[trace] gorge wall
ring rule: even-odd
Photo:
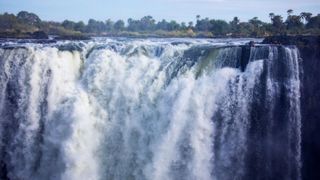
[[[271,44],[296,45],[299,50],[301,58],[303,59],[302,64],[302,82],[301,96],[302,130],[302,169],[303,179],[320,179],[320,133],[320,36],[275,36],[264,39],[264,43]]]

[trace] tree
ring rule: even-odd
[[[16,16],[13,14],[4,13],[3,15],[0,15],[0,29],[3,30],[13,29],[16,25],[18,22]]]
[[[318,16],[311,17],[307,24],[306,23],[306,28],[311,29],[311,28],[316,29],[316,28],[320,29],[320,14],[316,15]]]
[[[163,20],[157,23],[156,28],[156,29],[163,30],[168,30],[168,25],[169,27],[168,23],[169,24],[164,18]]]
[[[210,19],[210,32],[212,32],[212,34],[219,35],[225,35],[229,32],[230,28],[229,24],[226,21],[222,20],[216,20],[212,19],[211,21]]]
[[[296,33],[300,33],[300,32],[303,28],[303,23],[301,21],[301,17],[296,15],[291,15],[287,17],[286,23],[287,29],[291,31],[289,32],[296,34]]]
[[[140,24],[139,20],[134,20],[131,18],[129,18],[127,22],[128,22],[128,27],[126,28],[130,31],[140,31]]]
[[[259,36],[263,34],[261,31],[261,27],[263,26],[263,22],[261,21],[256,17],[253,18],[248,21],[253,25],[253,29],[252,30],[251,35],[257,37],[255,36]]]
[[[312,16],[312,13],[304,12],[300,13],[301,20],[302,19],[303,19],[305,24],[307,24],[310,20]]]
[[[143,16],[145,17],[141,18],[140,23],[140,28],[141,30],[145,30],[149,31],[154,29],[155,25],[155,21],[152,16]]]
[[[257,37],[273,35],[292,34],[320,34],[320,14],[313,16],[308,12],[302,12],[298,15],[294,15],[292,8],[287,11],[288,15],[284,23],[282,16],[272,13],[268,13],[272,23],[267,23],[263,22],[256,17],[254,17],[246,22],[240,22],[239,17],[234,17],[233,20],[228,23],[222,20],[218,20],[206,18],[201,18],[200,14],[196,16],[197,20],[195,24],[191,21],[187,23],[183,22],[179,23],[173,20],[168,22],[164,19],[158,22],[155,21],[152,16],[145,16],[137,20],[130,18],[128,20],[127,26],[125,26],[125,22],[121,20],[114,22],[108,18],[106,21],[98,21],[91,18],[86,25],[83,21],[75,22],[66,19],[62,22],[43,21],[35,14],[24,11],[19,12],[17,15],[5,13],[0,15],[0,32],[12,33],[13,32],[17,34],[22,33],[39,31],[43,31],[49,34],[61,34],[68,33],[72,34],[72,31],[76,31],[93,35],[98,35],[107,32],[114,32],[126,30],[134,32],[148,32],[157,30],[168,31],[183,31],[169,34],[178,36],[188,34],[192,36],[201,35],[201,34],[205,37],[210,37],[214,35],[219,36],[223,36],[231,34],[237,37]],[[159,32],[165,34],[167,33]]]
[[[168,25],[168,30],[171,31],[179,30],[180,29],[180,25],[175,21],[174,20],[170,21],[170,23]]]
[[[114,28],[114,22],[110,19],[109,19],[105,21],[105,30],[108,31],[112,31]]]
[[[209,31],[211,25],[210,23],[210,19],[208,18],[204,18],[206,19],[197,20],[196,26],[195,26],[198,31]]]
[[[118,31],[123,31],[125,29],[125,25],[124,21],[120,20],[116,21],[116,23],[114,25],[114,29]]]
[[[62,25],[65,29],[74,30],[76,23],[72,21],[66,20],[62,22]]]
[[[231,32],[236,34],[239,33],[238,24],[239,26],[240,21],[238,17],[234,17],[232,21],[230,21],[229,25],[230,23]]]
[[[253,25],[251,23],[245,22],[241,22],[240,24],[239,22],[238,29],[239,27],[238,34],[239,36],[244,37],[252,35],[253,29]]]
[[[17,14],[17,18],[20,22],[30,25],[39,26],[41,22],[41,20],[36,14],[27,12],[28,11],[21,11]]]
[[[269,13],[269,16],[271,20],[274,18],[275,14],[273,13]]]
[[[285,25],[284,25],[282,16],[278,15],[274,15],[272,19],[271,18],[272,24],[272,32],[275,34],[283,34],[283,33],[285,30]]]
[[[78,21],[80,22],[75,23],[74,28],[74,30],[82,32],[85,32],[85,25],[83,21]]]
[[[200,15],[196,15],[197,22],[199,20],[200,20],[201,15],[200,17]]]
[[[238,25],[240,21],[238,17],[234,17],[232,21],[229,23],[233,25]]]
[[[88,24],[86,30],[87,28],[87,32],[92,33],[100,33],[104,31],[105,31],[105,26],[103,22],[101,21],[97,21],[93,19],[89,19]]]
[[[187,27],[185,22],[182,22],[180,26],[181,30],[186,30],[187,28]]]
[[[251,19],[250,18],[249,23],[250,23],[257,27],[261,27],[263,23],[263,22],[258,19],[258,17],[255,17]]]

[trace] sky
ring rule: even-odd
[[[310,12],[315,15],[320,13],[320,0],[0,0],[0,13],[8,12],[15,14],[22,10],[32,12],[36,14],[43,20],[62,21],[66,19],[76,21],[82,20],[86,22],[91,18],[98,20],[104,20],[109,19],[116,20],[121,19],[126,21],[128,18],[139,19],[146,15],[150,15],[158,21],[163,19],[170,20],[175,20],[179,22],[187,22],[196,20],[196,15],[200,15],[202,18],[209,17],[207,18],[222,19],[228,21],[232,20],[234,16],[238,16],[241,21],[246,21],[255,16],[264,21],[268,22],[270,12],[286,17],[286,11],[292,8],[297,15],[301,12]]]

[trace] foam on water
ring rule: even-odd
[[[299,59],[297,48],[292,47],[260,46],[250,48],[249,62],[243,71],[238,65],[243,53],[241,45],[248,40],[205,40],[153,39],[149,40],[97,39],[89,42],[59,42],[55,44],[24,44],[20,48],[10,43],[2,44],[0,50],[0,97],[1,177],[12,179],[94,179],[153,179],[157,180],[170,179],[239,179],[275,177],[278,169],[270,169],[274,162],[285,167],[282,179],[300,179],[300,130],[301,126],[300,103]],[[280,105],[285,116],[277,116]],[[278,150],[281,142],[287,150]],[[255,173],[255,167],[261,168],[261,173]],[[274,159],[277,154],[285,159]],[[280,143],[273,146],[270,142]]]

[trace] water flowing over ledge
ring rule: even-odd
[[[12,179],[140,179],[195,179],[199,180],[214,179],[300,179],[301,156],[300,69],[299,51],[294,47],[287,46],[263,45],[254,47],[242,46],[248,40],[189,40],[169,39],[147,40],[107,39],[82,42],[61,42],[50,44],[36,44],[32,43],[18,44],[12,42],[2,43],[0,50],[0,148],[1,177]]]

